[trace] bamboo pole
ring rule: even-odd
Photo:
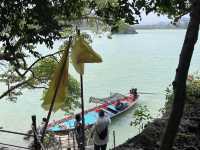
[[[44,127],[41,139],[42,143],[44,138],[46,132],[47,126],[50,119],[50,118],[53,108],[55,101],[55,99],[57,95],[58,87],[60,86],[57,86],[54,93],[54,96],[53,96],[49,111],[47,116],[47,120]],[[72,38],[70,35],[67,49],[67,56],[65,57],[68,57],[69,53],[70,46],[71,44]],[[58,84],[56,85],[60,85],[61,81],[62,71],[60,74],[60,76],[58,82]],[[61,69],[61,72],[63,69],[64,71],[64,69],[66,62],[65,62]]]
[[[81,88],[81,114],[82,118],[81,116],[82,120],[82,137],[81,142],[82,142],[81,146],[81,150],[85,150],[85,131],[84,133],[85,126],[84,111],[84,105],[83,90],[83,78],[82,74],[80,74],[80,78]],[[80,31],[76,25],[76,31],[78,36],[80,36]]]

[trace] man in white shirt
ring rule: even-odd
[[[92,135],[93,135],[94,145],[94,150],[106,150],[107,144],[109,139],[108,126],[111,122],[110,118],[106,117],[103,110],[100,110],[99,115],[99,117],[96,122],[93,128]]]

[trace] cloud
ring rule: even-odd
[[[142,20],[138,23],[144,25],[145,25],[149,24],[148,25],[158,24],[157,23],[163,22],[170,23],[170,19],[166,18],[168,17],[166,16],[161,15],[163,16],[158,16],[154,13],[151,13],[147,15],[144,13],[141,14],[142,18]]]

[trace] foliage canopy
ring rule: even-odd
[[[192,78],[187,80],[186,95],[186,103],[191,103],[193,101],[199,100],[200,96],[200,75],[198,72],[191,75]],[[173,100],[174,99],[174,95],[173,91],[172,86],[170,86],[166,88],[166,97],[165,110],[163,110],[163,113],[168,113],[169,115],[169,110],[171,109]]]
[[[133,24],[138,23],[141,18],[141,13],[144,12],[147,14],[151,12],[157,13],[158,15],[162,14],[166,14],[175,21],[182,16],[188,13],[191,8],[190,0],[174,0],[170,1],[164,0],[131,0],[133,1],[125,0],[51,0],[14,0],[10,1],[2,0],[0,3],[0,43],[1,41],[0,50],[0,64],[4,71],[1,74],[1,81],[5,81],[8,86],[8,90],[2,94],[0,97],[15,95],[21,95],[20,88],[29,87],[35,88],[39,83],[44,84],[49,77],[48,73],[51,68],[44,64],[52,61],[48,63],[54,66],[54,62],[49,59],[47,59],[39,64],[42,66],[38,68],[34,67],[39,61],[47,57],[39,53],[39,51],[34,47],[38,44],[44,44],[51,49],[54,41],[66,37],[63,32],[67,31],[71,34],[73,34],[74,28],[80,24],[80,22],[91,20],[98,20],[99,23],[103,23],[109,25],[117,25],[122,19],[124,23]],[[29,57],[36,57],[38,60],[30,66],[28,66],[27,61]],[[19,91],[13,92],[18,87]],[[9,76],[5,75],[10,72]],[[49,55],[49,57],[53,57],[53,55]]]

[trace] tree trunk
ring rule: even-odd
[[[189,68],[193,52],[195,43],[197,42],[198,36],[199,27],[200,19],[200,1],[198,0],[194,0],[192,4],[192,10],[190,16],[190,22],[189,22],[182,49],[180,56],[179,61],[178,67],[176,71],[175,81],[173,83],[174,93],[174,97],[173,104],[170,116],[162,139],[161,144],[160,150],[171,150],[175,139],[183,112],[185,103],[186,93],[186,82]]]

